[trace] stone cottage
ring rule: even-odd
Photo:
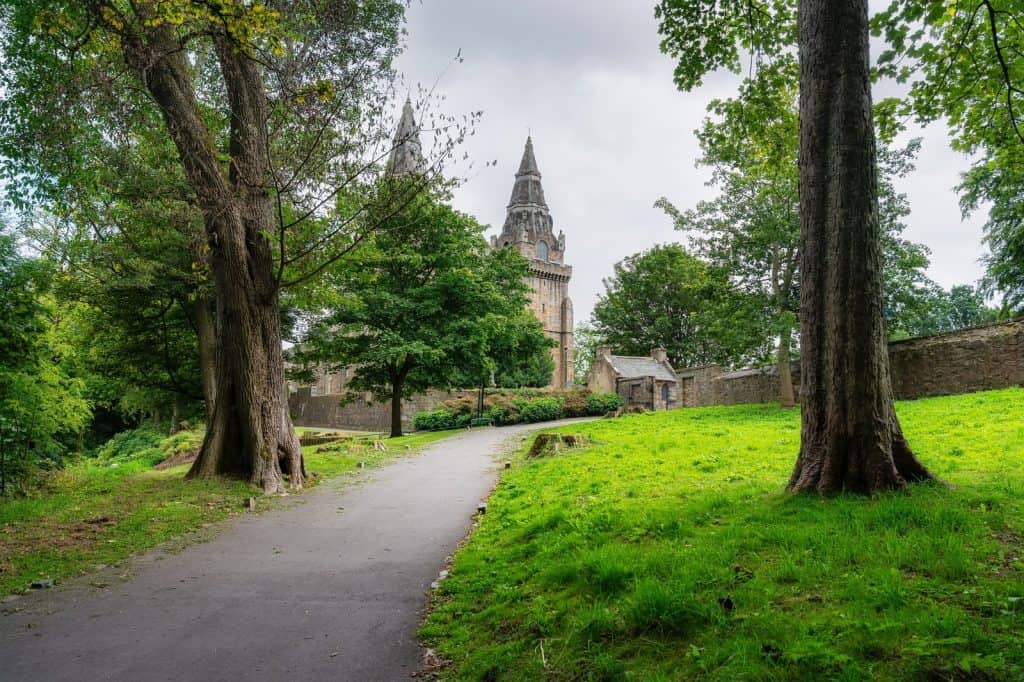
[[[652,349],[651,355],[644,357],[613,355],[611,346],[599,346],[589,372],[587,385],[590,390],[597,393],[616,393],[624,399],[627,405],[644,407],[650,410],[666,410],[681,407],[680,397],[679,378],[668,360],[665,348]]]

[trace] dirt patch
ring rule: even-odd
[[[42,550],[80,550],[87,551],[95,547],[109,526],[116,522],[111,516],[100,516],[92,518],[70,521],[59,521],[45,517],[34,521],[30,524],[8,524],[0,528],[0,575],[14,573],[14,558]]]
[[[1024,536],[1011,529],[1004,529],[993,533],[993,538],[997,540],[1004,548],[1003,556],[999,559],[995,572],[999,577],[1010,577],[1018,575],[1020,570],[1024,567],[1022,563],[1022,556],[1024,556]]]

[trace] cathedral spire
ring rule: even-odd
[[[541,174],[535,157],[532,138],[528,136],[519,170],[516,175],[515,183],[509,205],[510,210],[515,207],[528,206],[540,207],[546,211],[547,207],[541,182]]]
[[[407,97],[403,109],[401,118],[396,132],[388,166],[391,174],[398,175],[409,173],[424,174],[427,170],[426,163],[422,154],[422,146],[411,100]]]

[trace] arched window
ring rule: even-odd
[[[540,260],[547,261],[549,257],[549,249],[548,245],[545,241],[541,240],[537,246],[537,256]]]
[[[661,395],[663,403],[668,403],[670,396],[670,389],[669,384],[665,383],[661,386]]]

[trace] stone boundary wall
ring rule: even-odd
[[[306,386],[289,395],[289,409],[295,426],[319,428],[331,428],[378,432],[390,432],[391,410],[390,403],[367,402],[361,398],[346,404],[342,404],[342,394],[312,396],[310,387]],[[440,402],[463,396],[461,392],[432,391],[403,402],[403,429],[412,431],[415,413],[434,409]]]
[[[889,351],[894,393],[897,400],[965,393],[1024,385],[1024,318],[927,336],[889,342]],[[779,389],[776,366],[727,372],[715,365],[678,370],[684,406],[726,405],[777,402]],[[799,361],[792,364],[794,387],[799,394],[800,375]]]

